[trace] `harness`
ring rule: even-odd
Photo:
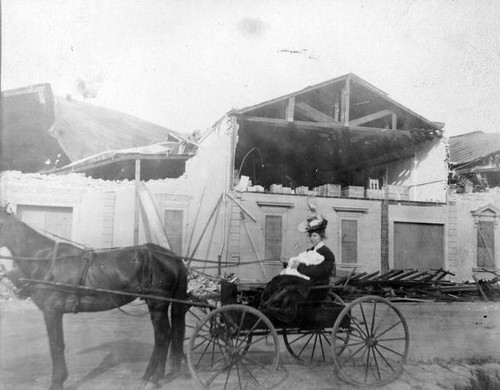
[[[84,261],[80,276],[76,285],[75,284],[74,292],[75,300],[73,310],[75,314],[79,312],[79,308],[81,301],[81,296],[82,296],[81,292],[82,290],[77,287],[81,287],[85,286],[85,280],[86,280],[89,268],[90,268],[94,258],[94,251],[91,249],[89,249],[84,252],[82,258]]]

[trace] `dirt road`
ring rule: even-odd
[[[500,373],[500,303],[448,303],[398,304],[408,322],[411,339],[409,361],[401,378],[382,389],[390,390],[418,390],[453,389],[454,384],[464,382],[469,376],[470,369],[480,367]],[[66,341],[66,354],[70,376],[65,384],[67,390],[124,390],[141,389],[144,385],[140,380],[152,349],[152,331],[145,306],[137,302],[123,308],[129,315],[117,310],[99,313],[66,315],[64,321]],[[47,388],[50,380],[51,366],[45,328],[41,312],[29,301],[0,302],[0,390],[41,390]],[[303,389],[334,389],[349,390],[354,388],[339,382],[330,365],[320,365],[310,368],[295,364],[282,345],[280,380],[278,389],[294,390]],[[197,389],[194,380],[185,375],[174,378],[165,378],[160,384],[161,389],[175,389],[192,390]]]

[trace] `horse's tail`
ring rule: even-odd
[[[179,368],[184,354],[183,348],[185,333],[185,316],[186,310],[185,305],[181,303],[173,302],[171,306],[172,341],[172,353],[174,368]],[[177,285],[175,289],[173,299],[187,300],[187,270],[183,263],[179,261],[179,276]]]

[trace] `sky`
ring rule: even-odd
[[[2,19],[1,90],[7,90],[39,83],[50,83],[55,95],[81,97],[77,79],[95,88],[96,96],[86,101],[121,111],[181,132],[206,129],[231,109],[254,105],[348,73],[353,73],[387,93],[394,100],[430,120],[445,123],[445,135],[452,136],[473,131],[500,132],[500,2],[496,0],[412,0],[332,0],[328,1],[270,0],[211,0],[2,0]]]

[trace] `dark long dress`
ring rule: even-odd
[[[261,297],[260,311],[283,322],[291,322],[295,320],[300,306],[307,302],[320,302],[324,300],[328,293],[328,288],[310,290],[314,286],[328,286],[330,277],[335,269],[335,257],[332,251],[324,245],[315,251],[320,254],[325,258],[322,262],[316,265],[308,265],[300,263],[297,268],[298,272],[308,276],[310,280],[291,275],[279,275],[273,278],[266,286]]]

